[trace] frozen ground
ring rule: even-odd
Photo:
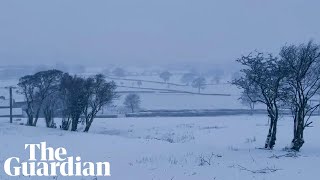
[[[89,133],[63,131],[56,129],[47,129],[42,127],[44,122],[40,121],[39,127],[26,127],[16,122],[12,125],[7,123],[8,119],[0,117],[0,160],[1,164],[8,157],[16,156],[27,157],[23,149],[25,143],[38,143],[45,140],[49,146],[57,147],[64,146],[68,151],[68,155],[73,156],[81,155],[83,160],[94,161],[111,161],[111,177],[97,178],[101,179],[124,180],[234,180],[244,180],[255,179],[259,180],[310,179],[316,179],[319,175],[320,151],[320,134],[318,117],[314,117],[314,128],[307,129],[305,136],[306,143],[301,152],[292,157],[284,157],[288,152],[281,150],[290,142],[292,131],[292,123],[289,117],[282,118],[279,124],[279,132],[275,150],[263,150],[259,149],[264,143],[267,130],[267,121],[266,116],[235,116],[188,118],[138,118],[96,119]],[[15,179],[4,176],[1,168],[0,179]],[[18,179],[34,179],[36,178],[20,177]]]

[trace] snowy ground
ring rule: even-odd
[[[172,85],[168,88],[167,84],[152,83],[150,82],[142,84],[141,88],[146,88],[144,89],[139,89],[138,85],[134,81],[130,81],[114,80],[120,86],[127,86],[125,87],[118,87],[117,91],[126,93],[119,93],[120,97],[114,101],[114,105],[117,106],[117,109],[123,109],[123,103],[125,98],[128,93],[132,92],[136,92],[140,95],[141,99],[141,109],[146,110],[182,110],[187,109],[192,110],[215,109],[248,109],[238,100],[240,96],[240,90],[236,87],[230,84],[226,84],[226,79],[223,83],[215,85],[208,85],[206,89],[202,90],[202,93],[213,94],[226,94],[230,96],[208,95],[202,95],[186,93],[173,93],[169,91],[185,91],[193,93],[197,93],[197,89],[193,88],[190,86],[172,86]],[[151,81],[162,82],[158,76],[135,76],[133,77],[125,77],[131,79],[141,79]],[[0,81],[1,86],[17,85],[18,80],[9,80],[7,81]],[[17,102],[24,101],[24,97],[14,91],[13,97]],[[8,99],[8,90],[0,87],[0,95],[4,96]],[[181,76],[177,75],[172,78],[170,82],[175,83],[179,83]],[[258,104],[256,108],[261,108]],[[153,89],[159,89],[157,90],[151,90]]]
[[[66,148],[70,156],[81,156],[84,161],[109,161],[111,165],[111,177],[97,179],[134,180],[187,180],[191,179],[198,180],[244,180],[255,179],[259,180],[308,179],[317,179],[320,160],[320,144],[319,117],[312,117],[316,121],[313,128],[307,129],[305,136],[306,143],[301,152],[292,157],[284,157],[289,153],[281,149],[288,145],[292,136],[292,123],[290,117],[281,118],[276,148],[272,151],[258,149],[263,146],[267,131],[267,119],[265,115],[250,116],[193,117],[169,118],[165,117],[153,118],[129,118],[99,119],[95,120],[89,133],[62,131],[58,129],[50,129],[44,128],[44,121],[40,120],[37,128],[20,125],[21,121],[15,121],[13,125],[8,123],[8,118],[0,118],[0,165],[5,159],[14,156],[28,157],[23,146],[27,143],[37,143],[46,141],[49,146],[58,147],[62,146]],[[158,76],[134,76],[125,78],[145,80],[140,89],[135,81],[121,80],[115,80],[120,87],[116,90],[121,91],[121,97],[114,102],[115,108],[121,109],[126,94],[132,91],[138,92],[142,99],[141,108],[147,110],[179,110],[190,109],[194,110],[209,109],[239,109],[246,108],[238,100],[240,92],[237,88],[225,82],[229,81],[224,79],[220,85],[209,85],[201,92],[209,94],[230,94],[230,96],[221,96],[201,95],[186,93],[173,93],[169,90],[197,92],[197,90],[189,86],[180,86],[163,84]],[[17,84],[17,80],[1,81],[0,95],[8,96],[8,90],[2,87]],[[0,179],[37,179],[27,177],[9,178],[5,175],[1,166],[0,173]],[[170,83],[180,84],[181,75],[176,74],[171,78]],[[18,101],[22,101],[24,97],[14,92],[14,98]],[[6,109],[0,109],[0,115],[8,113]],[[59,118],[55,121],[59,124]],[[80,131],[84,127],[78,127]],[[53,179],[51,178],[38,178],[42,179]],[[58,176],[59,180],[64,178]],[[74,178],[80,180],[85,178]]]
[[[112,176],[97,179],[132,180],[187,180],[191,179],[198,180],[242,180],[257,179],[261,180],[306,179],[316,179],[319,173],[320,153],[319,118],[314,116],[314,128],[307,129],[305,136],[306,143],[300,152],[294,157],[284,157],[288,152],[281,150],[290,143],[292,131],[292,125],[290,117],[282,118],[279,124],[279,132],[275,150],[263,150],[259,149],[264,143],[267,130],[267,120],[265,116],[236,116],[189,118],[136,118],[96,119],[89,133],[62,131],[58,129],[47,129],[43,127],[43,121],[38,122],[40,127],[26,127],[16,122],[12,125],[7,123],[8,119],[0,118],[0,163],[9,157],[16,156],[26,157],[24,150],[24,143],[38,143],[45,140],[49,146],[57,147],[64,146],[68,151],[68,155],[81,156],[83,160],[94,161],[110,161]],[[0,174],[0,179],[13,179],[5,176],[1,167]],[[18,179],[36,179],[19,177]]]

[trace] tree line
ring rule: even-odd
[[[20,78],[18,84],[19,88],[18,92],[25,96],[26,104],[25,111],[27,115],[27,126],[36,126],[40,115],[43,115],[48,128],[55,128],[54,117],[58,115],[62,117],[62,120],[60,128],[66,130],[76,131],[80,120],[83,119],[85,126],[84,132],[88,132],[98,112],[105,106],[111,103],[117,96],[116,91],[116,86],[114,82],[107,82],[105,78],[101,73],[94,76],[86,78],[75,75],[71,75],[58,70],[47,70],[38,72],[32,75],[27,75]]]
[[[248,99],[253,103],[260,103],[265,104],[270,121],[267,138],[266,137],[265,148],[272,149],[276,142],[277,130],[277,126],[279,115],[284,110],[291,112],[293,119],[293,134],[290,148],[295,151],[299,151],[305,142],[304,137],[304,130],[312,124],[310,118],[320,105],[319,103],[313,103],[311,100],[320,94],[320,46],[312,41],[307,42],[309,43],[297,45],[287,45],[282,47],[277,57],[272,54],[268,54],[256,51],[240,58],[236,60],[245,67],[241,71],[242,76],[232,81],[235,85],[242,89],[242,97]]]

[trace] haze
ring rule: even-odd
[[[97,0],[93,1],[73,0],[58,0],[54,1],[34,0],[23,1],[1,0],[0,5],[0,60],[2,65],[35,64],[52,64],[59,62],[70,64],[74,63],[93,66],[112,64],[122,64],[133,65],[137,64],[150,65],[162,65],[176,63],[206,63],[218,64],[233,63],[236,57],[256,49],[272,52],[277,52],[280,46],[286,43],[299,43],[313,39],[318,42],[320,29],[319,19],[320,15],[320,1],[285,0],[281,1],[273,0],[237,0],[229,1],[207,0],[163,0],[159,1],[153,0]]]

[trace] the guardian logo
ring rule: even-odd
[[[58,175],[65,176],[110,176],[110,162],[81,162],[81,157],[78,156],[74,158],[73,156],[67,157],[67,150],[61,147],[56,149],[50,147],[46,147],[46,142],[42,142],[39,144],[25,144],[25,150],[29,149],[29,159],[24,162],[20,162],[20,157],[12,157],[7,159],[4,164],[4,170],[7,175],[12,176],[60,176]],[[37,151],[40,156],[39,158],[36,154]]]

